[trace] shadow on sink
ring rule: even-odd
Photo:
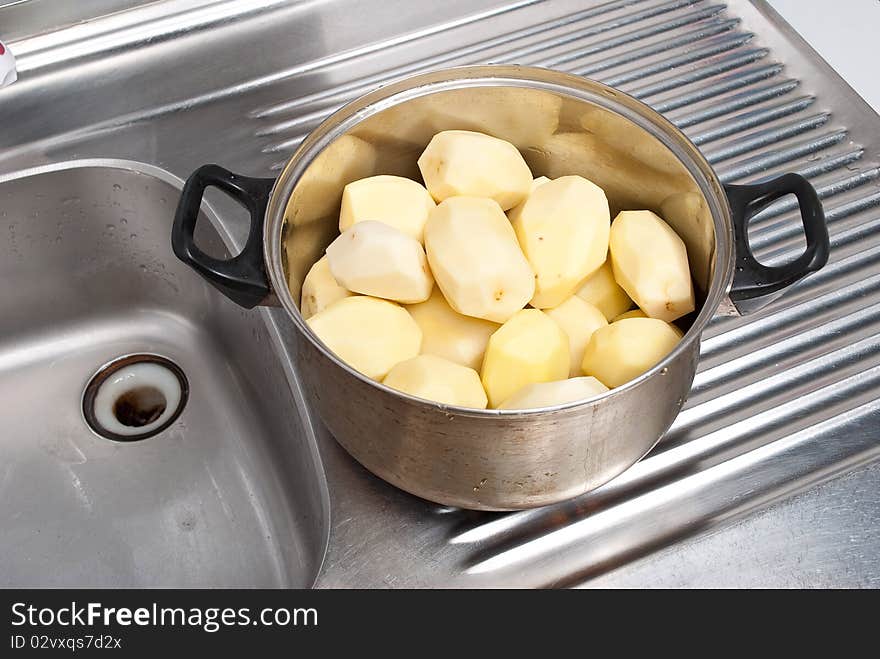
[[[31,171],[0,179],[0,553],[0,584],[7,586],[307,587],[313,584],[325,550],[328,531],[328,497],[317,449],[298,396],[291,393],[286,355],[278,353],[268,313],[245,312],[224,299],[173,257],[169,240],[171,221],[180,186],[172,176],[152,167],[117,161],[84,161]],[[104,364],[133,352],[159,355],[181,367],[190,390],[181,415],[158,434],[138,441],[114,441],[96,435],[83,419],[82,398],[87,383]],[[213,254],[224,250],[218,235],[208,230],[200,236],[204,249]],[[145,421],[130,414],[119,417],[124,424]]]

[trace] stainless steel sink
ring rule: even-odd
[[[39,578],[43,583],[308,584],[318,568],[329,516],[329,539],[316,586],[873,585],[880,583],[880,294],[880,118],[760,0],[456,0],[418,4],[377,0],[153,0],[83,0],[60,14],[53,0],[0,1],[0,36],[20,61],[20,80],[0,93],[0,172],[21,179],[4,185],[0,212],[20,209],[14,239],[0,216],[0,390],[7,405],[0,414],[0,574],[8,584]],[[728,182],[747,182],[786,170],[810,177],[825,202],[833,251],[827,267],[763,310],[746,318],[715,318],[705,334],[695,389],[677,422],[651,456],[601,489],[564,504],[509,515],[479,514],[434,506],[388,486],[359,467],[299,405],[296,377],[285,355],[295,339],[288,323],[273,312],[240,312],[178,267],[165,249],[170,210],[146,193],[141,199],[157,212],[149,234],[121,228],[110,175],[98,177],[111,213],[79,203],[93,223],[80,253],[67,252],[70,227],[55,244],[57,218],[42,215],[68,197],[54,194],[81,174],[56,174],[52,186],[29,184],[20,171],[73,158],[125,158],[153,164],[181,177],[210,161],[244,174],[269,177],[323,118],[345,101],[410,72],[485,61],[546,66],[602,80],[644,100],[684,130]],[[78,407],[81,388],[105,360],[151,347],[178,362],[192,382],[192,399],[170,434],[122,446],[95,437],[83,426]],[[782,261],[800,249],[800,221],[785,198],[753,220],[750,241],[762,259]],[[224,236],[240,246],[247,225],[223,200],[212,201]],[[131,283],[127,291],[99,282],[99,269]],[[166,266],[166,273],[137,269],[147,253]],[[325,496],[314,454],[313,433],[328,482]],[[263,341],[237,341],[255,331]],[[30,256],[23,264],[12,248]]]
[[[178,262],[169,247],[170,214],[179,193],[179,181],[156,168],[123,161],[86,161],[47,167],[0,180],[0,439],[3,457],[0,467],[0,583],[4,586],[311,586],[322,561],[328,530],[328,498],[313,435],[303,431],[302,405],[292,392],[277,345],[277,331],[268,315],[242,312],[228,304]],[[101,365],[134,352],[161,355],[179,366],[188,380],[190,396],[173,425],[151,437],[125,442],[100,437],[86,423],[82,407],[83,388]],[[206,220],[200,238],[206,250],[224,251],[219,235]]]

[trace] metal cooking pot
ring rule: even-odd
[[[702,155],[678,129],[643,103],[595,81],[536,67],[487,66],[450,69],[412,77],[376,90],[338,110],[305,139],[276,180],[240,176],[214,165],[201,166],[186,182],[174,220],[172,240],[175,253],[233,301],[247,308],[260,304],[281,304],[300,334],[295,351],[300,376],[315,408],[338,442],[368,470],[408,492],[439,503],[479,510],[511,510],[540,506],[579,495],[610,480],[644,456],[669,428],[687,397],[698,365],[700,334],[715,313],[734,313],[749,300],[773,295],[827,263],[829,241],[821,204],[812,186],[798,174],[788,174],[753,185],[722,185]],[[535,176],[583,175],[605,189],[613,216],[621,209],[652,209],[666,219],[686,243],[698,302],[696,312],[677,322],[686,333],[673,352],[648,372],[622,386],[589,400],[528,411],[476,410],[448,406],[403,394],[359,374],[333,355],[310,330],[297,309],[302,279],[338,232],[337,224],[342,188],[350,181],[381,173],[420,178],[415,161],[433,134],[446,129],[480,130],[517,144]],[[806,238],[806,251],[792,263],[773,268],[759,263],[750,252],[746,231],[751,216],[788,192],[797,196]],[[196,247],[193,236],[204,189],[213,184],[247,207],[251,220],[249,236],[241,254],[226,260],[211,258]]]

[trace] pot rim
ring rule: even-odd
[[[501,65],[485,65],[448,68],[406,77],[357,98],[327,117],[300,145],[288,160],[273,187],[264,218],[264,260],[273,291],[298,330],[328,359],[351,375],[385,392],[452,416],[486,417],[536,417],[605,401],[636,387],[650,378],[667,371],[669,365],[696,342],[727,294],[733,278],[733,227],[730,208],[722,185],[713,168],[686,135],[660,114],[644,103],[621,91],[590,79],[541,67]],[[481,409],[449,405],[414,396],[389,387],[355,370],[336,356],[308,327],[290,293],[282,263],[282,233],[286,208],[294,188],[302,175],[324,148],[368,117],[405,101],[442,91],[485,86],[520,87],[539,89],[599,105],[624,117],[650,133],[672,152],[692,177],[709,205],[715,231],[714,270],[705,299],[695,320],[672,352],[650,369],[629,382],[592,397],[551,406],[521,410]]]

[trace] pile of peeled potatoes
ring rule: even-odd
[[[338,236],[309,271],[302,285],[301,312],[310,328],[338,358],[365,375],[401,392],[440,403],[470,408],[531,409],[587,399],[632,380],[661,361],[681,339],[682,333],[672,322],[694,310],[694,293],[685,245],[665,220],[649,210],[625,210],[611,221],[607,197],[601,188],[581,176],[534,179],[520,152],[511,143],[478,132],[453,130],[436,133],[417,161],[425,185],[408,178],[380,175],[354,181],[343,187]]]

